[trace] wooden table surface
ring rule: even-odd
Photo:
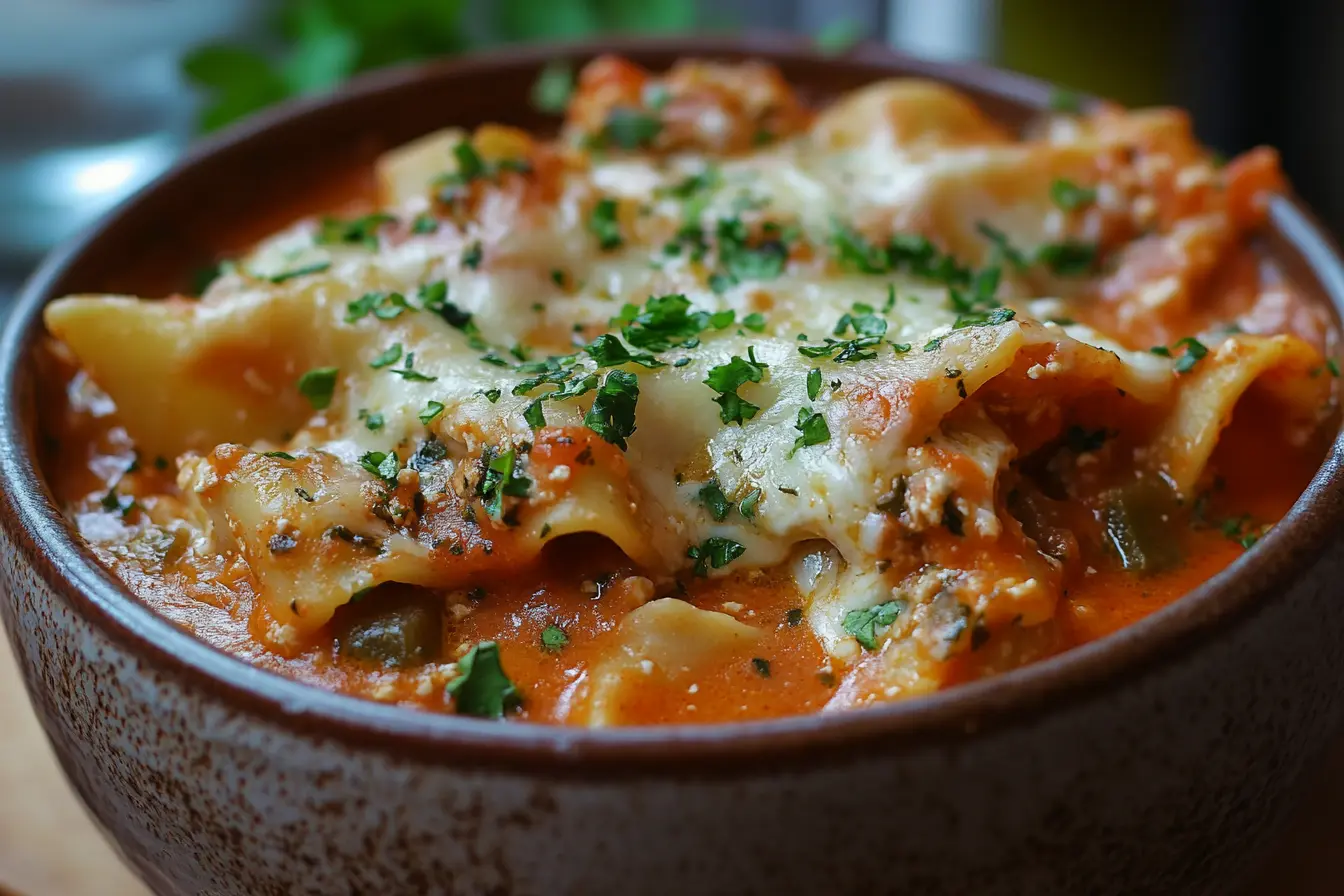
[[[0,896],[12,889],[14,896],[148,896],[148,891],[128,872],[87,816],[66,784],[28,704],[5,637],[0,637],[0,757],[0,877]],[[1288,831],[1254,878],[1244,896],[1335,896],[1342,891],[1333,860],[1344,843],[1344,740],[1319,770]]]

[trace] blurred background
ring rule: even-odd
[[[1344,3],[1339,0],[657,0],[0,0],[0,311],[42,254],[169,165],[198,136],[288,97],[330,90],[354,73],[412,59],[481,51],[503,43],[577,38],[604,33],[714,31],[760,28],[796,31],[837,52],[857,39],[875,40],[930,58],[985,61],[1130,104],[1172,104],[1189,108],[1203,141],[1228,155],[1262,142],[1278,146],[1298,191],[1337,233],[1344,232],[1344,183],[1336,159],[1344,153],[1344,125],[1333,113],[1344,97]],[[117,863],[68,794],[15,681],[0,638],[0,755],[0,883],[29,896],[118,896],[145,892]],[[1344,758],[1340,752],[1277,855],[1250,886],[1252,893],[1340,893],[1331,859],[1344,832]]]

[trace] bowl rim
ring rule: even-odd
[[[1096,697],[1155,677],[1225,631],[1246,622],[1282,597],[1288,582],[1325,550],[1335,532],[1344,530],[1344,434],[1337,435],[1321,467],[1286,516],[1251,550],[1188,594],[1109,636],[1001,675],[904,701],[859,709],[755,721],[595,729],[522,722],[506,724],[385,704],[326,691],[250,665],[198,639],[138,601],[76,538],[39,474],[21,412],[22,363],[42,331],[41,313],[53,290],[93,243],[118,227],[129,211],[204,159],[235,150],[281,122],[300,120],[352,100],[388,94],[422,78],[475,76],[597,54],[673,53],[682,56],[749,55],[773,61],[822,63],[832,58],[803,38],[759,32],[733,37],[623,38],[518,47],[402,66],[360,76],[332,95],[287,102],[201,142],[169,170],[48,256],[23,287],[0,336],[0,524],[39,576],[102,635],[211,698],[299,735],[328,739],[423,762],[606,779],[618,774],[711,776],[807,763],[844,761],[865,749],[900,751],[925,746],[950,746],[986,732],[1027,725]],[[1044,108],[1054,88],[1043,82],[983,65],[920,60],[874,44],[860,44],[842,58],[899,75],[928,77],[1026,107]],[[1344,262],[1329,236],[1298,200],[1282,197],[1271,208],[1272,226],[1299,252],[1337,313],[1344,308]]]

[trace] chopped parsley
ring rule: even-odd
[[[371,314],[379,320],[392,320],[407,311],[413,310],[406,300],[403,294],[396,292],[368,292],[355,301],[348,303],[345,318],[345,323],[353,323]]]
[[[461,258],[461,267],[477,271],[483,259],[483,248],[481,240],[476,240],[465,250]]]
[[[943,253],[927,238],[916,234],[893,234],[885,246],[872,244],[864,235],[854,229],[837,221],[832,224],[831,241],[834,259],[841,268],[869,274],[880,275],[904,270],[924,279],[949,285],[968,284],[972,273],[951,255]]]
[[[486,162],[479,154],[469,141],[462,140],[453,147],[452,152],[457,163],[457,170],[439,176],[434,181],[439,202],[451,204],[466,196],[466,189],[473,181],[480,180],[497,181],[502,173],[508,171],[527,173],[532,169],[525,159],[504,159],[494,162]]]
[[[384,213],[373,213],[348,220],[325,216],[321,221],[315,237],[317,243],[326,245],[361,244],[372,251],[378,248],[378,231],[385,225],[397,221],[396,216]]]
[[[801,623],[803,618],[803,610],[800,608],[792,608],[786,612],[785,617],[786,624],[791,627],[795,627]]]
[[[616,336],[604,333],[583,349],[592,358],[599,368],[619,366],[628,363],[634,363],[649,368],[662,367],[666,365],[650,354],[642,352],[631,353]]]
[[[796,419],[795,428],[800,432],[788,456],[792,457],[801,448],[828,442],[831,436],[825,417],[820,413],[807,408],[800,408]]]
[[[763,491],[758,487],[753,489],[738,503],[738,509],[744,518],[750,520],[755,518],[760,501],[763,496]]]
[[[1041,245],[1036,249],[1035,259],[1046,266],[1054,273],[1061,276],[1080,276],[1089,273],[1095,265],[1097,254],[1097,244],[1070,239],[1058,243]]]
[[[285,451],[269,451],[261,453],[263,457],[273,458],[288,461],[294,461],[298,459],[295,456]]]
[[[498,719],[521,704],[521,696],[517,688],[504,671],[500,661],[498,645],[493,641],[484,641],[475,645],[457,664],[459,676],[446,686],[445,693],[453,698],[455,710],[460,714],[485,718]]]
[[[807,375],[806,386],[807,394],[810,401],[815,401],[819,395],[822,384],[822,374],[820,368],[812,368]]]
[[[558,651],[569,645],[570,640],[563,628],[555,624],[549,624],[542,632],[540,636],[541,647],[548,652]]]
[[[385,424],[385,418],[383,414],[379,412],[371,412],[367,409],[360,408],[357,414],[358,418],[364,422],[368,431],[377,431],[382,429]]]
[[[395,486],[401,466],[399,458],[395,451],[387,452],[375,452],[365,453],[360,459],[360,465],[368,472],[391,486]]]
[[[698,492],[698,496],[705,505],[713,519],[718,522],[725,520],[732,508],[732,504],[724,493],[716,480],[711,480],[701,487]]]
[[[422,423],[428,425],[441,414],[445,409],[445,405],[439,401],[429,400],[422,411],[417,415]]]
[[[627,151],[639,149],[650,144],[657,138],[663,127],[660,119],[639,109],[626,106],[619,106],[612,109],[600,132],[595,137],[593,143],[599,148],[613,145]]]
[[[1341,370],[1338,361],[1332,357],[1325,360],[1326,367],[1332,377],[1339,378],[1341,375]]]
[[[769,366],[756,360],[753,347],[748,349],[748,360],[733,355],[728,363],[709,368],[707,377],[703,382],[719,395],[713,400],[720,405],[720,418],[723,423],[741,425],[755,416],[760,410],[759,406],[743,399],[737,394],[737,390],[747,383],[760,383]]]
[[[602,251],[609,251],[619,248],[624,242],[621,231],[618,213],[618,201],[608,197],[598,201],[591,212],[586,223],[587,230],[597,237],[599,246]]]
[[[870,650],[878,649],[877,636],[879,627],[885,628],[893,624],[905,607],[905,602],[901,600],[891,600],[866,609],[854,610],[847,613],[842,624],[844,631],[854,637],[863,648]]]
[[[763,678],[771,678],[771,671],[770,662],[764,658],[756,657],[751,660],[754,671]]]
[[[330,261],[320,261],[265,277],[270,283],[279,284],[299,277],[326,272],[331,266]]]
[[[746,549],[744,545],[729,539],[713,535],[699,545],[689,547],[686,556],[694,561],[694,573],[699,576],[706,576],[710,568],[717,569],[722,568],[742,556]]]
[[[745,316],[741,321],[741,325],[752,332],[763,333],[766,328],[766,320],[763,314],[759,312],[754,312]]]
[[[1253,547],[1269,529],[1269,525],[1257,525],[1249,514],[1226,519],[1218,526],[1224,537],[1237,543],[1246,550]]]
[[[1096,189],[1082,187],[1065,178],[1055,178],[1050,187],[1050,196],[1053,202],[1062,210],[1071,212],[1091,204],[1095,201],[1097,194]]]
[[[540,429],[546,425],[544,410],[542,403],[542,399],[537,399],[528,404],[523,413],[524,420],[532,429]]]
[[[331,404],[339,371],[337,367],[322,367],[308,370],[297,380],[297,387],[299,391],[308,401],[314,410],[324,410]]]
[[[394,364],[401,359],[403,352],[402,343],[398,342],[391,345],[370,362],[370,367],[376,369],[380,369]]]
[[[642,309],[634,304],[626,304],[619,315],[610,321],[611,326],[622,326],[622,335],[632,346],[654,352],[669,350],[675,346],[694,347],[700,334],[708,328],[720,329],[730,326],[736,317],[732,310],[713,313],[702,311],[692,311],[689,299],[684,294],[671,294],[663,296],[650,297]]]
[[[716,231],[719,262],[723,270],[719,275],[718,286],[711,282],[711,288],[717,293],[744,280],[769,280],[777,278],[783,273],[788,260],[787,233],[775,223],[766,223],[762,228],[762,239],[755,246],[750,243],[746,226],[739,217],[719,219]]]
[[[526,498],[533,482],[518,470],[515,450],[511,448],[494,456],[487,456],[485,472],[477,487],[477,495],[481,497],[486,511],[492,518],[500,519],[502,515],[504,497],[513,497]]]
[[[412,352],[405,354],[404,365],[400,368],[394,368],[388,371],[408,381],[425,382],[432,382],[437,380],[437,377],[424,374],[414,369],[414,362],[415,354]]]
[[[412,234],[421,235],[431,234],[437,232],[439,225],[438,220],[433,216],[427,213],[420,213],[413,220],[410,230]]]
[[[878,336],[864,336],[848,340],[837,340],[827,336],[822,345],[799,345],[798,349],[800,353],[809,358],[828,358],[837,363],[852,363],[877,358],[877,353],[874,349],[881,344],[882,338]]]
[[[1177,341],[1174,345],[1178,348],[1184,347],[1185,351],[1175,363],[1175,370],[1179,373],[1186,373],[1193,369],[1198,362],[1208,355],[1208,349],[1200,341],[1192,337],[1187,337]]]
[[[585,425],[607,441],[623,450],[628,449],[627,440],[636,430],[635,413],[639,392],[638,382],[633,374],[620,370],[610,370],[602,382],[592,406],[584,418]]]

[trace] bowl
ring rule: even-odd
[[[73,786],[130,863],[158,894],[531,893],[1225,893],[1284,815],[1301,773],[1339,728],[1344,664],[1342,439],[1289,514],[1256,548],[1186,597],[1107,638],[1009,674],[881,708],[754,723],[596,730],[499,723],[406,710],[317,690],[254,668],[206,645],[139,604],[76,540],[34,463],[37,414],[33,357],[46,301],[76,291],[168,292],[220,247],[278,227],[277,208],[319,207],[324,182],[373,153],[444,125],[499,120],[534,128],[548,125],[525,101],[534,77],[547,60],[616,52],[658,69],[683,56],[769,59],[815,100],[891,75],[924,75],[959,86],[999,120],[1017,125],[1048,103],[1049,86],[987,68],[926,63],[868,46],[831,58],[794,39],[760,36],[632,41],[523,49],[372,74],[328,98],[295,102],[216,137],[46,262],[23,291],[0,342],[0,609],[41,722]],[[1297,202],[1278,200],[1262,242],[1304,288],[1344,310],[1344,266],[1326,237]]]

